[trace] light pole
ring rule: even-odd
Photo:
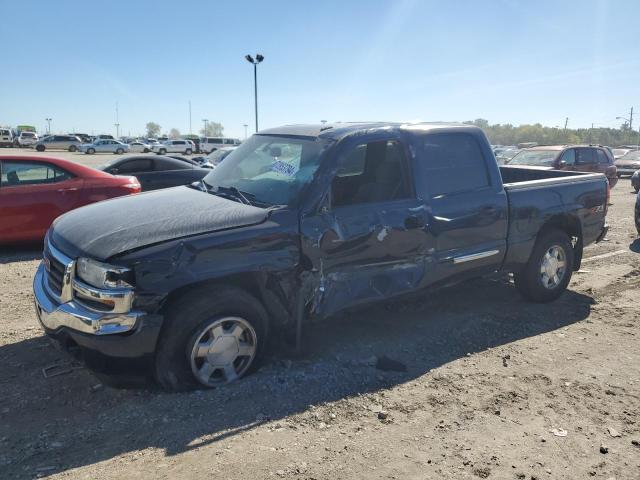
[[[206,137],[208,136],[208,132],[207,127],[208,119],[202,119],[202,120],[204,123],[204,135],[202,136]]]
[[[47,131],[47,133],[50,134],[51,132],[50,126],[51,124],[52,118],[45,118],[45,122],[46,120],[48,124]]]
[[[244,130],[244,138],[246,141],[247,137],[247,132],[248,124],[243,124]]]
[[[114,125],[116,128],[116,138],[118,139],[120,138],[119,133],[119,128],[120,124],[119,123],[115,123]]]
[[[245,58],[248,62],[253,64],[254,70],[254,84],[255,118],[255,129],[258,133],[258,104],[257,81],[257,65],[264,60],[264,56],[260,54],[256,54],[255,60],[251,55],[246,55]]]

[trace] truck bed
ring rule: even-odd
[[[583,244],[587,245],[597,240],[603,231],[605,222],[608,182],[604,174],[552,170],[543,168],[500,166],[500,171],[508,199],[509,209],[508,245],[505,266],[522,264],[526,262],[535,242],[538,233],[544,224],[554,220],[562,224],[572,225],[576,232],[581,232]]]

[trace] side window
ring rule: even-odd
[[[152,170],[152,159],[134,159],[120,164],[117,168],[119,174],[123,174],[142,172],[146,172]]]
[[[437,196],[471,191],[490,186],[490,181],[484,156],[477,142],[471,135],[458,133],[434,134],[425,136],[423,142],[423,156],[422,160],[426,177],[426,184],[432,196]]]
[[[402,144],[397,141],[388,141],[384,140],[359,145],[344,155],[341,159],[341,166],[332,183],[332,204],[336,207],[357,204],[385,202],[413,197],[409,181],[409,167]]]
[[[572,148],[565,151],[562,156],[560,160],[562,163],[563,161],[565,165],[569,166],[573,166],[576,162],[576,158],[575,149]]]
[[[154,160],[154,171],[167,171],[189,169],[193,168],[188,163],[181,161],[177,160],[173,161],[169,159],[163,159],[159,158]]]
[[[74,176],[62,169],[53,165],[45,163],[15,162],[6,161],[2,163],[2,174],[0,178],[0,186],[7,186],[32,185],[55,183],[70,179]]]
[[[604,151],[600,149],[596,149],[597,162],[600,164],[608,164],[610,163],[609,159]]]
[[[594,164],[593,150],[590,148],[578,148],[576,150],[577,154],[576,159],[576,163],[581,165],[588,164]]]

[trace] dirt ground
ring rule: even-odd
[[[42,335],[33,309],[31,283],[41,254],[36,250],[4,249],[0,256],[0,479],[46,477],[60,479],[198,478],[387,479],[640,479],[640,329],[637,303],[640,280],[640,246],[633,223],[634,196],[626,178],[614,190],[608,220],[612,227],[606,242],[586,248],[582,270],[574,275],[570,288],[555,304],[527,304],[507,281],[477,280],[446,290],[417,302],[391,303],[343,316],[306,332],[306,353],[298,359],[274,350],[259,372],[226,388],[182,394],[166,394],[151,386],[113,390],[83,368],[45,379],[42,368],[71,361]],[[407,367],[405,372],[379,370],[376,359],[385,356]],[[112,158],[103,154],[98,163]]]

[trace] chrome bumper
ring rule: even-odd
[[[143,315],[139,312],[117,313],[98,312],[87,308],[80,304],[73,297],[69,302],[61,303],[54,299],[47,291],[45,269],[44,264],[41,263],[36,273],[33,285],[36,310],[40,323],[47,330],[56,330],[62,327],[66,327],[76,331],[96,335],[106,335],[126,332],[135,328],[139,317]]]

